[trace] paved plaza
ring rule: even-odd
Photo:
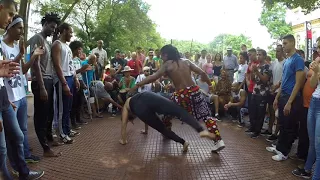
[[[218,180],[266,180],[271,179],[292,180],[297,179],[290,173],[299,163],[289,159],[284,162],[276,162],[271,159],[272,153],[267,152],[265,148],[268,144],[262,136],[257,139],[252,139],[244,133],[244,128],[238,128],[235,123],[229,121],[225,121],[218,124],[227,147],[218,154],[212,154],[210,151],[213,143],[206,139],[200,139],[195,131],[185,124],[181,124],[180,121],[175,120],[173,124],[173,131],[185,139],[190,142],[189,152],[184,155],[181,151],[182,147],[180,144],[164,139],[161,134],[150,128],[148,135],[139,134],[144,125],[140,120],[134,120],[134,125],[128,123],[128,143],[126,146],[119,144],[120,134],[120,117],[110,117],[104,113],[105,118],[101,119],[95,119],[87,125],[82,126],[81,134],[75,138],[74,144],[55,147],[54,150],[62,152],[62,156],[58,158],[43,158],[39,163],[29,165],[31,169],[40,169],[45,170],[45,176],[41,179],[56,180],[171,180],[205,180],[203,179]],[[32,117],[29,117],[29,139],[34,155],[42,156],[42,150],[35,135]],[[28,115],[32,115],[32,104],[29,103],[30,110]]]

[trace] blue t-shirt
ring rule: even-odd
[[[284,94],[290,95],[292,92],[294,88],[294,86],[296,82],[296,72],[299,71],[304,71],[305,65],[304,66],[304,61],[301,56],[297,53],[294,54],[284,62],[283,69],[282,79],[281,86],[281,92]]]
[[[95,74],[94,70],[94,66],[92,70],[89,70],[84,73],[82,73],[82,75],[84,83],[88,85],[91,85],[89,84],[93,81],[94,77],[94,72]],[[82,60],[81,66],[88,65],[88,60],[84,60],[83,62]],[[87,75],[88,77],[88,81],[87,80]],[[89,83],[88,84],[86,83],[88,82]]]

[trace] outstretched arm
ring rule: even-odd
[[[159,79],[166,74],[168,64],[167,66],[167,64],[163,64],[165,65],[161,66],[159,70],[152,75],[151,75],[147,77],[143,80],[135,85],[138,87],[140,87],[146,84],[152,83],[153,82]]]

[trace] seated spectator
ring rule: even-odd
[[[145,73],[138,75],[135,83],[138,83],[145,79],[146,77],[150,75],[150,68],[147,66],[143,68],[143,72]],[[152,83],[148,83],[150,84],[147,84],[141,87],[139,87],[138,91],[139,93],[148,91],[151,92],[152,90]]]
[[[120,79],[119,86],[120,90],[119,92],[118,99],[122,105],[126,101],[129,90],[135,86],[135,78],[131,76],[130,75],[132,70],[129,66],[125,66],[123,71],[121,72],[125,75]]]
[[[150,69],[150,73],[151,75],[158,70],[157,68],[156,61],[152,58],[154,57],[154,53],[153,51],[149,51],[148,58],[148,59],[144,61],[144,66],[148,66]]]
[[[112,84],[112,88],[109,90],[106,91],[110,94],[111,98],[115,101],[118,101],[119,87],[118,80],[116,78],[116,70],[113,68],[112,67],[109,71],[109,75],[105,77],[104,81],[104,85],[107,85],[107,83],[111,83]],[[118,111],[117,106],[113,105],[112,108],[112,116],[116,116],[116,114]]]
[[[214,104],[215,108],[214,110],[215,116],[218,120],[220,120],[219,113],[218,115],[219,107],[219,100],[218,96],[211,93],[208,85],[203,79],[199,78],[196,82],[196,83],[200,88],[202,92],[205,97],[207,103],[212,104]]]
[[[247,95],[245,90],[243,89],[239,89],[240,83],[236,82],[235,81],[232,85],[232,91],[231,95],[232,95],[230,102],[224,105],[225,110],[231,115],[234,120],[238,121],[240,126],[243,126],[244,124],[243,118],[244,114],[242,113],[246,112],[240,109],[245,108],[247,107],[245,107]]]
[[[221,72],[220,78],[221,78],[218,82],[215,89],[215,94],[218,95],[219,99],[219,107],[223,108],[225,104],[226,104],[230,101],[231,93],[231,87],[232,85],[228,77],[228,75],[225,70],[222,69]]]

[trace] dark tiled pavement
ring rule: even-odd
[[[148,136],[140,134],[143,124],[140,120],[136,120],[134,125],[130,124],[128,126],[129,143],[124,146],[118,143],[120,135],[120,117],[110,118],[98,119],[82,127],[80,136],[76,137],[74,144],[53,148],[63,152],[62,156],[58,158],[44,158],[37,164],[29,165],[31,169],[40,169],[45,170],[45,175],[42,179],[61,180],[137,180],[181,180],[185,179],[192,180],[208,179],[212,180],[217,179],[234,180],[232,179],[251,180],[264,180],[271,179],[292,180],[297,179],[291,173],[292,169],[297,166],[297,162],[290,160],[283,162],[274,162],[271,158],[272,154],[265,150],[267,143],[262,137],[254,140],[245,135],[244,130],[239,128],[234,124],[230,122],[225,122],[219,123],[221,132],[226,144],[226,148],[218,154],[211,154],[210,151],[213,143],[208,140],[199,138],[195,131],[187,125],[181,125],[179,121],[174,121],[173,131],[190,142],[190,148],[187,154],[181,154],[181,145],[172,141],[164,140],[162,135],[150,128]],[[42,151],[35,135],[31,117],[29,120],[29,141],[35,155],[42,155]],[[32,109],[30,108],[29,114],[32,114]]]

